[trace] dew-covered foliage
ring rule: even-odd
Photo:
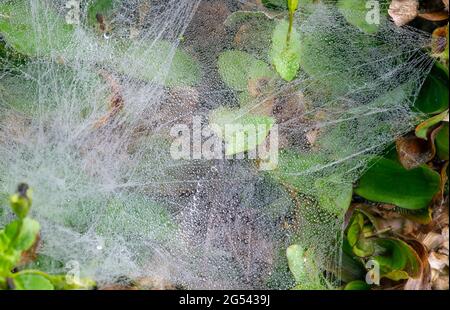
[[[366,27],[360,9],[328,1],[300,1],[288,40],[288,11],[261,10],[256,1],[142,0],[69,1],[65,0],[0,0],[0,33],[5,55],[0,62],[0,200],[24,181],[34,189],[32,215],[41,223],[40,255],[56,262],[78,261],[83,276],[94,278],[99,283],[112,283],[120,278],[162,280],[187,288],[289,288],[300,283],[302,288],[332,288],[340,284],[341,248],[344,216],[352,197],[353,185],[372,160],[399,136],[411,130],[423,114],[414,107],[415,99],[434,62],[425,51],[431,40],[429,35],[407,27],[399,28],[386,18],[381,18],[379,25]],[[235,159],[211,160],[178,160],[171,157],[171,128],[177,124],[192,124],[194,116],[201,117],[206,128],[211,120],[225,119],[230,122],[276,124],[279,132],[279,161],[273,170],[261,171],[257,160]],[[294,242],[305,261],[303,270],[294,280],[287,267],[286,248]],[[59,264],[45,264],[46,272],[62,272]],[[0,223],[5,224],[12,216],[3,211]],[[229,149],[228,155],[247,150],[236,147]]]

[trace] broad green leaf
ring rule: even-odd
[[[278,168],[271,173],[279,182],[286,183],[301,191],[302,188],[307,189],[311,188],[311,180],[307,177],[316,170],[319,170],[327,161],[323,154],[302,153],[288,149],[280,150],[280,155]]]
[[[0,271],[8,272],[12,270],[17,264],[20,261],[21,257],[21,252],[19,251],[10,250],[6,252],[0,251]],[[4,247],[1,245],[2,241],[2,235],[0,231],[0,247]]]
[[[449,112],[448,110],[447,110],[426,120],[417,126],[415,130],[415,133],[417,137],[427,140],[428,138],[428,133],[431,128],[436,125],[442,121],[446,118],[448,118]]]
[[[428,225],[432,220],[432,212],[433,210],[431,205],[427,208],[426,208],[415,210],[410,210],[406,209],[398,208],[397,212],[399,212],[403,217],[420,224],[424,225]]]
[[[36,10],[33,15],[31,8],[30,2],[25,0],[20,0],[16,1],[3,1],[0,5],[0,32],[6,42],[14,48],[19,53],[29,56],[49,56],[53,52],[61,52],[67,47],[71,40],[74,29],[72,25],[68,25],[61,16],[58,15],[48,4],[40,1],[36,2]],[[39,28],[36,28],[35,21],[39,21]],[[45,28],[45,31],[39,31],[40,27]]]
[[[10,240],[9,247],[17,251],[25,251],[29,249],[35,242],[39,232],[40,226],[38,222],[32,219],[28,218],[24,218],[23,220],[16,220],[7,225],[4,230],[6,235]]]
[[[314,184],[317,191],[317,197],[319,205],[325,209],[335,214],[339,214],[348,208],[351,202],[353,193],[353,187],[351,183],[343,181],[341,178],[337,178],[332,175],[326,177],[320,178],[315,181]]]
[[[384,6],[380,8],[381,12],[375,9],[377,8],[366,7],[368,2],[359,0],[340,0],[337,2],[337,6],[340,12],[345,18],[347,22],[355,26],[361,30],[369,34],[375,33],[378,31],[380,23],[384,21],[387,10]],[[380,17],[380,21],[375,20],[371,21],[370,19],[371,15],[370,12],[375,12]]]
[[[289,246],[286,251],[286,255],[288,260],[288,264],[289,268],[295,279],[297,283],[301,282],[304,278],[304,275],[306,271],[304,267],[304,251],[300,245],[295,244],[290,246]]]
[[[0,81],[0,107],[15,110],[28,116],[32,116],[36,113],[54,109],[56,106],[61,104],[61,94],[65,94],[63,99],[69,101],[75,102],[79,112],[78,116],[72,108],[73,117],[81,117],[93,109],[92,101],[98,104],[98,111],[106,111],[108,98],[110,94],[105,80],[95,72],[84,71],[81,80],[77,72],[66,66],[48,62],[41,62],[33,64],[29,64],[19,67],[20,71],[15,74],[5,75]],[[53,85],[50,87],[42,87],[42,85]],[[48,74],[49,70],[52,74]]]
[[[238,91],[243,91],[247,90],[249,80],[257,79],[265,77],[270,79],[274,78],[274,73],[265,62],[257,59],[248,53],[240,51],[225,51],[218,57],[218,67],[222,80],[231,88]]]
[[[441,129],[440,129],[435,138],[435,143],[437,154],[441,160],[449,160],[449,124],[448,122],[444,122]]]
[[[345,285],[344,290],[370,290],[371,286],[364,281],[360,280],[356,280],[346,284],[346,287]]]
[[[0,80],[0,106],[5,106],[16,110],[21,112],[28,113],[33,112],[36,108],[34,99],[36,90],[36,84],[33,80],[23,76],[15,75],[16,76],[5,77]]]
[[[153,44],[149,42],[148,44],[143,43],[134,48],[128,49],[123,46],[118,48],[117,54],[119,61],[116,68],[121,72],[135,78],[150,82],[161,83],[169,87],[186,86],[194,86],[199,82],[201,75],[200,67],[197,61],[188,54],[180,49],[176,49],[168,42],[164,41],[160,41]]]
[[[13,282],[16,290],[54,290],[54,286],[52,284],[48,279],[41,275],[37,274],[31,274],[26,273],[22,274],[18,274],[13,277]]]
[[[275,122],[273,118],[269,117],[249,114],[247,109],[233,110],[225,108],[220,108],[213,111],[210,116],[210,128],[226,143],[225,148],[225,154],[228,156],[254,150],[262,143],[264,142]]]
[[[377,246],[382,249],[379,255],[373,257],[374,260],[379,263],[380,267],[381,276],[391,279],[395,281],[406,279],[410,277],[414,278],[420,275],[421,269],[422,268],[420,259],[414,249],[402,240],[391,238],[380,238],[375,240]]]
[[[361,235],[363,226],[364,226],[364,217],[362,213],[356,212],[356,213],[353,217],[349,225],[347,232],[347,239],[350,246],[352,247],[356,245]]]
[[[287,247],[286,253],[288,264],[290,270],[293,275],[297,285],[292,289],[297,290],[318,290],[326,288],[325,284],[326,282],[320,273],[314,258],[314,252],[310,250],[304,250],[299,244],[295,244]]]
[[[288,42],[288,37],[289,23],[284,20],[278,23],[274,31],[272,38],[272,45],[270,53],[270,57],[272,62],[280,76],[286,81],[290,81],[294,79],[300,67],[300,34],[293,28]]]
[[[120,198],[113,199],[107,203],[107,210],[104,214],[101,220],[98,221],[96,228],[96,233],[100,235],[109,236],[116,231],[117,237],[131,242],[134,240],[144,239],[144,238],[161,241],[172,237],[176,229],[176,225],[174,224],[170,214],[167,210],[164,205],[159,204],[152,200],[140,195],[125,195]]]
[[[319,82],[321,86],[336,96],[346,94],[360,88],[366,87],[365,82],[373,79],[377,72],[371,65],[366,62],[367,60],[361,57],[350,57],[346,51],[351,50],[357,50],[360,55],[372,55],[373,48],[376,44],[376,39],[364,33],[355,28],[354,32],[349,32],[343,29],[336,27],[320,27],[320,30],[309,32],[301,32],[300,37],[299,50],[300,48],[299,59],[301,67],[312,79]]]
[[[371,201],[390,203],[402,208],[409,209],[419,209],[426,208],[429,204],[434,196],[439,191],[440,181],[440,175],[425,165],[409,170],[405,169],[400,163],[383,158],[377,157],[372,164],[360,179],[355,191],[356,194]]]
[[[334,175],[322,176],[318,176],[313,172],[318,171],[329,162],[323,155],[315,154],[299,153],[292,150],[282,150],[279,155],[279,162],[276,170],[270,172],[270,175],[282,184],[292,186],[300,193],[306,194],[314,196],[320,207],[334,214],[340,214],[347,209],[350,203],[352,194],[352,184],[343,180],[341,177]]]
[[[414,104],[415,108],[424,113],[429,114],[434,114],[441,113],[448,109],[449,99],[449,78],[448,69],[438,62],[436,62],[423,84],[419,94]]]

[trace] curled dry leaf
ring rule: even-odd
[[[418,0],[393,0],[390,5],[388,11],[389,14],[397,26],[401,26],[405,25],[413,20],[418,16],[418,12],[419,4]]]
[[[435,153],[434,146],[431,139],[428,141],[419,138],[413,135],[410,135],[397,139],[396,144],[397,151],[399,160],[406,169],[412,169],[417,167],[430,161],[434,157]]]
[[[122,94],[122,89],[120,84],[117,78],[110,73],[105,70],[100,70],[99,74],[108,84],[111,90],[111,94],[109,100],[109,107],[107,115],[106,115],[101,118],[94,124],[94,128],[98,129],[104,126],[109,122],[114,119],[115,116],[122,110],[124,106],[124,102]]]
[[[414,249],[418,256],[420,260],[420,271],[418,277],[408,279],[404,286],[404,290],[430,290],[431,288],[430,282],[431,276],[431,269],[428,260],[428,252],[424,245],[418,241],[414,239],[408,239],[408,244]]]
[[[444,11],[438,11],[440,12],[424,13],[418,14],[418,16],[424,19],[435,22],[442,21],[444,21],[448,19],[448,13]]]
[[[449,263],[449,260],[447,255],[441,254],[436,252],[432,252],[429,257],[428,260],[431,268],[436,270],[440,272],[441,271],[446,267],[448,267]]]
[[[435,250],[441,246],[443,242],[444,238],[443,238],[442,234],[437,233],[433,231],[427,234],[426,234],[422,241],[423,245],[427,247],[427,249],[431,250],[431,251]]]
[[[444,202],[445,198],[445,188],[446,184],[448,181],[447,169],[448,169],[449,162],[447,161],[443,166],[440,173],[441,177],[440,196],[441,202]]]

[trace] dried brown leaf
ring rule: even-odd
[[[438,11],[440,12],[436,12],[424,13],[418,14],[419,17],[427,20],[436,22],[439,21],[444,21],[448,19],[448,13],[444,11]]]
[[[413,135],[408,135],[408,136],[397,139],[396,144],[397,151],[399,160],[406,169],[412,169],[417,167],[430,161],[434,157],[435,153],[434,148],[430,142],[419,138]]]
[[[418,14],[419,2],[416,0],[393,0],[390,5],[388,12],[394,22],[397,26],[401,26],[405,25],[416,18]]]

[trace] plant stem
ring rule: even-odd
[[[292,31],[293,27],[294,12],[290,12],[289,15],[289,26],[287,36],[287,45],[289,45]]]

